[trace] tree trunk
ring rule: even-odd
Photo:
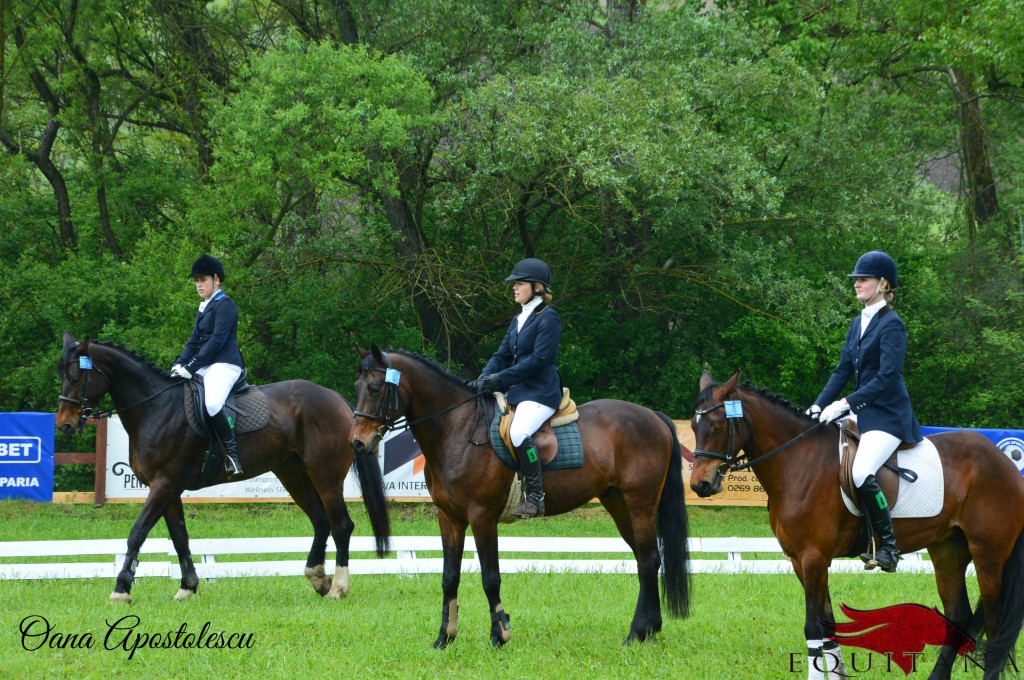
[[[978,96],[971,77],[955,67],[951,72],[959,126],[964,180],[970,211],[969,216],[980,225],[984,225],[994,218],[999,212],[997,189],[992,170]]]

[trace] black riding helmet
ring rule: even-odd
[[[538,282],[550,287],[551,285],[551,271],[547,264],[541,260],[536,258],[528,258],[519,261],[513,269],[511,274],[504,280],[509,281],[515,281]]]
[[[197,259],[193,264],[189,278],[207,275],[213,276],[217,275],[222,283],[225,279],[225,273],[222,263],[216,258],[208,254],[204,254]]]
[[[875,250],[864,254],[858,259],[853,273],[847,275],[848,278],[867,277],[873,277],[884,278],[888,281],[891,288],[896,288],[898,284],[897,266],[892,257],[880,250]]]

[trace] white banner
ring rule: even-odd
[[[384,474],[385,492],[389,498],[429,498],[423,473],[424,458],[410,431],[406,430],[400,433],[390,432],[380,445],[378,461]],[[135,476],[129,464],[129,438],[118,417],[114,415],[109,420],[107,440],[106,473],[106,498],[113,500],[145,500],[150,489]],[[276,476],[269,472],[250,479],[225,483],[194,491],[187,491],[181,496],[186,499],[229,500],[292,500]],[[361,492],[353,470],[345,479],[344,492],[346,499],[361,499]]]

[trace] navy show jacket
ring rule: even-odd
[[[525,401],[533,401],[555,409],[559,406],[562,394],[561,380],[556,367],[557,352],[561,334],[561,320],[556,311],[543,302],[528,317],[520,331],[518,327],[518,316],[512,319],[510,326],[499,348],[492,356],[480,376],[497,373],[510,403],[515,405]]]
[[[209,301],[204,310],[197,313],[192,333],[181,354],[173,363],[181,365],[191,373],[216,363],[225,363],[235,365],[244,369],[245,365],[238,344],[237,337],[239,313],[236,303],[222,291],[218,291]]]
[[[903,364],[907,342],[906,326],[890,306],[885,305],[872,319],[861,337],[861,316],[854,318],[842,350],[840,360],[815,404],[822,408],[836,400],[852,377],[856,388],[845,398],[856,416],[860,432],[880,430],[909,443],[917,443],[923,439],[919,423],[912,410],[910,399],[903,377]]]

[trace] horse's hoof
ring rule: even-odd
[[[338,566],[330,589],[326,596],[332,599],[338,600],[347,597],[350,592],[350,584],[349,571],[348,567],[342,567]]]
[[[350,592],[350,587],[341,587],[338,585],[333,585],[327,594],[326,597],[330,599],[340,600],[346,598]]]
[[[454,638],[450,638],[447,634],[442,631],[438,637],[433,644],[433,649],[446,649],[449,644],[454,641]]]
[[[132,604],[132,599],[129,593],[125,593],[113,592],[110,596],[109,600],[111,603],[122,604]]]
[[[197,593],[193,590],[185,589],[179,589],[172,599],[175,601],[179,601],[187,599],[194,596]]]
[[[327,577],[323,563],[312,568],[306,567],[304,571],[305,575],[316,592],[322,596],[327,595],[331,589],[331,580]]]

